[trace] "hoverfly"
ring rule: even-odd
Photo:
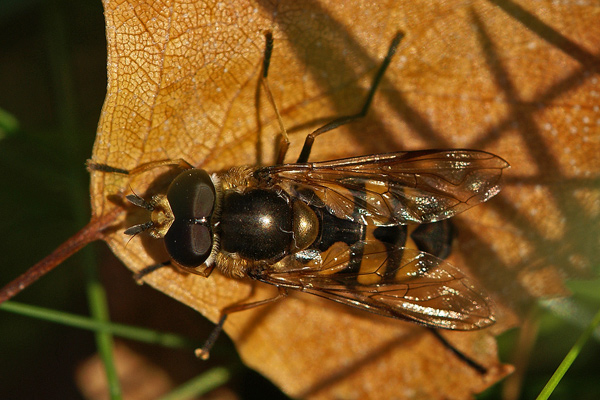
[[[210,173],[181,160],[152,162],[129,171],[90,162],[89,169],[117,173],[138,173],[160,166],[175,166],[183,170],[172,181],[164,194],[156,194],[148,201],[135,194],[126,196],[130,202],[150,211],[149,220],[125,230],[126,234],[135,235],[145,231],[154,237],[163,239],[171,261],[147,268],[138,275],[138,279],[161,266],[170,264],[184,271],[208,277],[215,268],[225,275],[234,278],[250,278],[279,287],[278,297],[250,304],[235,305],[223,310],[221,320],[200,354],[205,356],[229,313],[274,301],[286,295],[288,289],[298,290],[387,317],[412,321],[429,327],[456,330],[476,330],[492,324],[494,319],[487,296],[473,285],[460,271],[443,259],[448,256],[452,239],[452,230],[448,219],[494,196],[499,192],[502,171],[510,165],[501,158],[488,152],[473,150],[431,150],[378,154],[320,162],[307,162],[315,136],[365,115],[377,86],[401,39],[400,33],[394,40],[372,86],[362,111],[358,114],[337,119],[308,135],[297,163],[282,164],[287,147],[285,142],[277,164],[272,166],[237,166],[225,171]],[[267,93],[272,100],[266,79],[273,38],[267,33],[263,79]],[[282,134],[287,142],[286,133],[282,126]]]

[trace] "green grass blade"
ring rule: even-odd
[[[122,398],[120,384],[114,360],[113,348],[114,346],[112,333],[107,331],[95,331],[96,337],[96,343],[98,348],[98,352],[103,362],[107,379],[110,398],[114,400],[118,400]],[[87,292],[90,312],[96,322],[101,323],[109,323],[110,321],[107,304],[106,295],[103,287],[96,276],[92,276],[96,271],[94,267],[88,265],[88,279]]]
[[[223,367],[216,367],[190,380],[168,394],[160,398],[160,400],[179,400],[196,398],[217,388],[228,382],[232,375],[232,371],[230,369]]]
[[[592,321],[578,339],[574,345],[567,354],[553,375],[539,394],[536,400],[544,400],[548,399],[581,351],[583,347],[593,334],[597,326],[600,325],[600,311],[598,311]]]
[[[202,344],[176,334],[161,332],[149,329],[122,324],[100,321],[87,317],[41,307],[24,304],[12,301],[7,301],[0,306],[0,310],[11,312],[21,315],[61,324],[77,328],[84,329],[96,332],[106,332],[121,337],[142,342],[159,345],[172,348],[188,348],[192,349],[200,346]]]

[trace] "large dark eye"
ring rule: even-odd
[[[172,182],[167,192],[167,197],[174,216],[174,221],[164,238],[167,251],[173,260],[184,267],[197,267],[203,264],[210,255],[212,248],[212,231],[210,223],[211,217],[214,207],[216,196],[215,188],[207,172],[200,169],[191,169],[180,174]]]

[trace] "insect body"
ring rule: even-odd
[[[266,167],[236,167],[227,171],[210,175],[205,170],[192,168],[182,171],[172,182],[164,196],[155,196],[146,208],[152,211],[151,221],[131,228],[128,233],[149,229],[153,237],[164,237],[165,245],[173,263],[187,271],[207,276],[215,267],[226,275],[238,278],[247,276],[286,289],[296,289],[385,316],[406,319],[437,328],[469,330],[485,327],[494,321],[485,296],[470,283],[465,276],[443,259],[448,254],[451,239],[448,218],[488,199],[498,193],[502,171],[508,164],[500,158],[487,152],[468,150],[433,150],[382,154],[323,162],[288,164]],[[143,199],[132,197],[134,203],[143,203]]]

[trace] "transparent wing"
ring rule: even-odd
[[[509,167],[508,163],[499,157],[487,152],[471,150],[429,150],[423,151],[391,153],[304,164],[288,164],[263,168],[258,171],[288,192],[312,206],[324,207],[336,217],[363,223],[367,216],[377,225],[390,225],[434,222],[449,218],[473,206],[486,201],[498,193],[503,169]]]
[[[387,248],[379,241],[361,241],[350,247],[341,244],[334,246],[320,257],[320,252],[307,250],[288,256],[270,268],[252,274],[255,279],[278,286],[299,290],[384,316],[408,320],[431,327],[458,330],[472,330],[479,329],[494,323],[489,299],[471,284],[466,277],[449,263],[430,254],[407,248]]]

